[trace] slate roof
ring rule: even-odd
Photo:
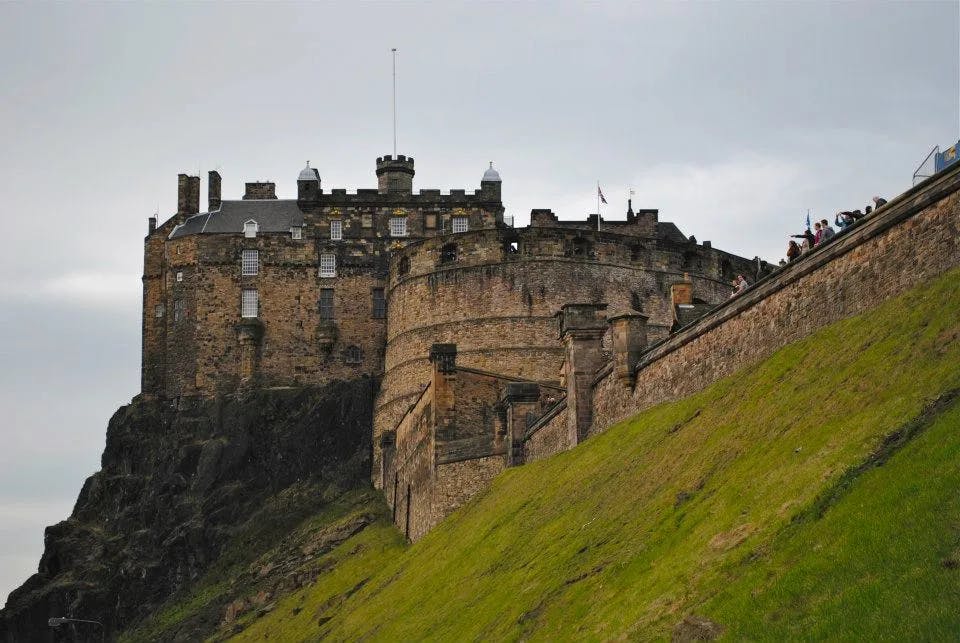
[[[174,228],[169,237],[171,239],[194,234],[243,233],[244,223],[250,220],[256,221],[258,225],[258,233],[289,233],[291,227],[303,226],[303,215],[298,206],[296,200],[271,200],[245,200],[223,201],[220,210],[196,215],[189,218],[182,224]]]
[[[663,239],[682,244],[688,243],[688,239],[673,222],[657,222],[656,233],[658,238]]]

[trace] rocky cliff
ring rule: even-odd
[[[99,640],[101,633],[95,624],[49,628],[47,618],[62,616],[102,621],[107,640],[154,611],[175,592],[192,584],[230,547],[253,551],[280,538],[289,527],[316,513],[348,491],[368,484],[374,382],[363,379],[316,388],[270,389],[211,400],[136,400],[116,412],[110,420],[101,470],[86,480],[69,519],[46,529],[44,551],[37,573],[11,594],[0,616],[0,641]]]

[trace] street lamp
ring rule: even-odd
[[[61,617],[52,617],[48,619],[48,626],[55,628],[68,623],[81,623],[98,625],[101,629],[101,639],[105,639],[105,629],[102,622],[94,620],[80,619]]]

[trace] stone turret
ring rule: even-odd
[[[310,167],[310,163],[308,160],[305,168],[301,170],[297,180],[298,192],[298,201],[314,201],[319,199],[321,182],[318,170]]]
[[[491,161],[489,167],[484,174],[481,181],[481,194],[488,199],[499,201],[501,198],[501,189],[502,181],[500,175],[493,166],[493,162]]]
[[[414,159],[400,154],[395,159],[390,154],[376,159],[376,174],[378,178],[378,191],[382,194],[391,193],[412,194],[412,183],[414,175]]]

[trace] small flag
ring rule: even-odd
[[[808,231],[811,227],[810,214],[808,209],[806,220],[806,227]]]
[[[604,196],[600,188],[599,183],[598,186],[598,196],[600,200],[603,204],[607,204],[607,201]]]

